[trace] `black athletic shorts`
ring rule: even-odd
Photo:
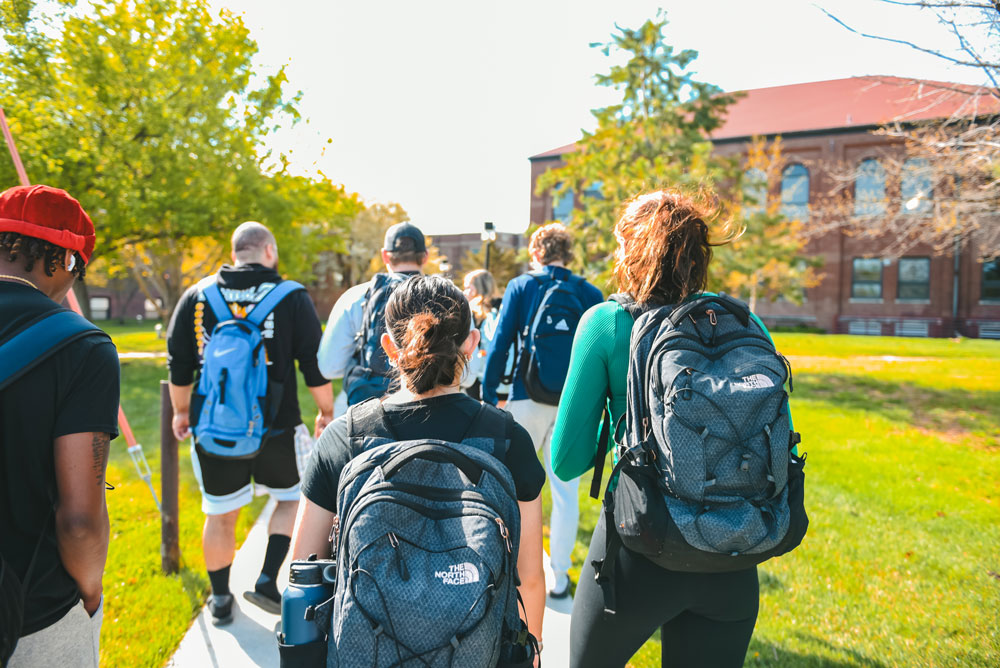
[[[266,440],[257,456],[251,459],[225,459],[206,454],[198,444],[192,447],[192,464],[202,492],[204,512],[209,515],[224,514],[247,505],[253,498],[255,485],[265,488],[277,501],[293,501],[299,498],[299,472],[294,439],[294,429],[286,429]]]

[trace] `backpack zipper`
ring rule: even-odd
[[[228,379],[228,368],[224,367],[220,373],[219,392],[220,399],[219,400],[219,404],[225,405],[226,387]]]
[[[394,551],[394,559],[401,578],[403,581],[407,581],[411,578],[409,572],[402,557],[402,552],[400,548],[400,541],[397,535],[390,531],[387,535],[390,544]]]
[[[509,535],[509,532],[505,524],[502,519],[498,515],[495,520],[499,528],[500,534],[504,541],[508,555],[512,553],[512,546]]]

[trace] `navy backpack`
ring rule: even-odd
[[[531,272],[530,276],[539,283],[538,296],[529,323],[521,334],[523,345],[523,378],[526,392],[531,399],[539,403],[557,406],[567,376],[573,340],[578,324],[585,310],[579,290],[585,281],[581,276],[571,275],[564,280],[543,272]]]
[[[373,278],[365,297],[362,327],[356,336],[354,356],[344,378],[344,388],[348,405],[352,406],[371,398],[381,397],[388,393],[393,375],[387,356],[381,346],[381,336],[385,331],[385,306],[394,289],[411,276],[397,273],[390,274],[380,273]]]

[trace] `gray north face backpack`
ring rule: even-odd
[[[790,366],[744,303],[724,295],[704,295],[678,305],[644,310],[634,304],[623,304],[636,318],[631,336],[624,437],[604,501],[608,545],[605,559],[595,563],[609,610],[614,610],[612,575],[617,552],[622,545],[671,571],[722,572],[747,568],[793,549],[802,541],[808,522],[803,503],[803,458],[791,453],[800,438],[792,428],[785,383],[792,389]],[[595,488],[599,483],[599,471],[595,471]]]
[[[530,666],[534,657],[534,643],[518,613],[517,571],[520,519],[513,479],[504,462],[513,421],[509,414],[484,403],[459,444],[435,440],[403,441],[397,439],[378,399],[350,407],[347,420],[352,452],[360,452],[342,471],[338,491],[337,579],[328,644],[328,668],[445,668],[482,668]]]

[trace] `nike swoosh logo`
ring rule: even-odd
[[[237,347],[231,347],[231,348],[219,351],[214,351],[213,356],[216,357],[220,357],[237,350]]]

